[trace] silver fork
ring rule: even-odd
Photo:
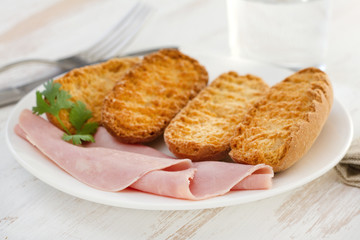
[[[141,2],[137,2],[131,9],[112,29],[93,45],[87,49],[77,54],[58,60],[36,59],[28,59],[19,61],[0,67],[0,73],[7,70],[20,65],[32,63],[41,63],[54,65],[62,69],[60,73],[70,70],[74,68],[83,66],[102,61],[118,55],[135,36],[142,26],[143,25],[151,10],[149,6]],[[18,100],[28,92],[43,82],[55,76],[53,75],[45,78],[37,79],[28,83],[3,89],[0,90],[0,106],[6,105],[14,102]],[[145,54],[148,51],[144,51]]]
[[[139,1],[108,33],[89,48],[77,54],[58,60],[36,59],[28,59],[15,62],[0,67],[0,73],[9,69],[23,64],[34,63],[43,63],[57,66],[65,70],[69,70],[73,68],[86,65],[112,57],[121,52],[140,29],[150,12],[151,8],[147,5]]]

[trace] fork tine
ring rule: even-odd
[[[97,49],[94,53],[94,55],[102,56],[109,55],[108,53],[116,46],[123,41],[127,39],[131,39],[142,25],[143,25],[144,21],[147,16],[149,9],[144,8],[135,15],[132,20],[128,25],[122,27],[118,33],[111,36],[111,37],[102,47],[102,48]],[[119,46],[117,49],[120,50]]]
[[[119,22],[105,35],[95,44],[87,50],[84,52],[94,52],[106,45],[109,41],[111,42],[113,37],[120,32],[126,26],[130,24],[133,19],[141,9],[143,5],[139,2],[122,18],[120,22]]]
[[[143,14],[150,10],[148,6],[140,2],[138,2],[126,15],[113,29],[95,44],[91,47],[84,51],[79,54],[80,56],[89,60],[101,60],[105,57],[103,55],[109,50],[105,51],[103,50],[108,48],[109,45],[114,45],[111,43],[117,43],[124,38],[124,34],[135,25],[141,25],[144,20]],[[141,23],[140,21],[141,18]]]
[[[113,56],[121,51],[130,41],[138,32],[143,25],[147,16],[150,12],[150,9],[144,9],[141,14],[139,18],[135,21],[131,28],[125,29],[123,33],[119,38],[118,38],[103,49],[102,54],[103,55],[105,59]]]

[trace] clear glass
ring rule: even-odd
[[[327,46],[327,40],[330,9],[330,0],[227,0],[229,31],[229,38],[230,48],[232,55],[243,57],[274,64],[294,69],[299,69],[311,66],[326,68],[324,63]]]

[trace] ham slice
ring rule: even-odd
[[[63,132],[44,119],[33,114],[28,110],[24,110],[19,117],[19,122],[14,131],[21,137],[25,139],[36,147],[46,156],[61,168],[80,181],[92,187],[102,190],[115,192],[120,191],[128,187],[155,194],[177,198],[193,200],[204,199],[225,194],[230,190],[251,189],[267,189],[271,187],[273,172],[271,167],[261,164],[255,166],[221,162],[203,162],[193,163],[188,159],[174,159],[152,148],[141,145],[131,145],[118,142],[104,129],[100,127],[95,137],[96,143],[89,144],[84,147],[73,145],[62,140]]]
[[[20,136],[25,136],[27,140],[40,150],[46,156],[71,175],[83,182],[91,186],[102,190],[111,191],[119,191],[126,188],[150,171],[172,167],[173,169],[180,170],[191,167],[191,161],[186,159],[182,160],[178,160],[154,157],[145,155],[106,148],[92,147],[93,148],[80,147],[66,142],[61,139],[63,132],[44,119],[33,114],[29,110],[25,110],[21,113],[18,126],[23,130]],[[17,134],[20,130],[15,130]]]
[[[143,191],[182,199],[197,200],[205,199],[225,194],[231,190],[244,190],[267,189],[271,187],[271,180],[273,176],[273,173],[271,168],[261,164],[255,166],[221,162],[208,161],[193,163],[193,168],[177,172],[155,171],[151,172],[140,179],[130,187]],[[252,181],[251,177],[261,175],[261,179],[264,182]],[[259,174],[255,173],[258,171],[265,173]],[[244,180],[246,183],[241,184]]]

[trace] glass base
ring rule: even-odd
[[[326,64],[321,64],[317,65],[310,65],[306,67],[289,67],[285,66],[277,65],[278,66],[284,67],[294,71],[298,71],[304,69],[304,68],[313,67],[317,68],[323,71],[327,70],[326,69]]]

